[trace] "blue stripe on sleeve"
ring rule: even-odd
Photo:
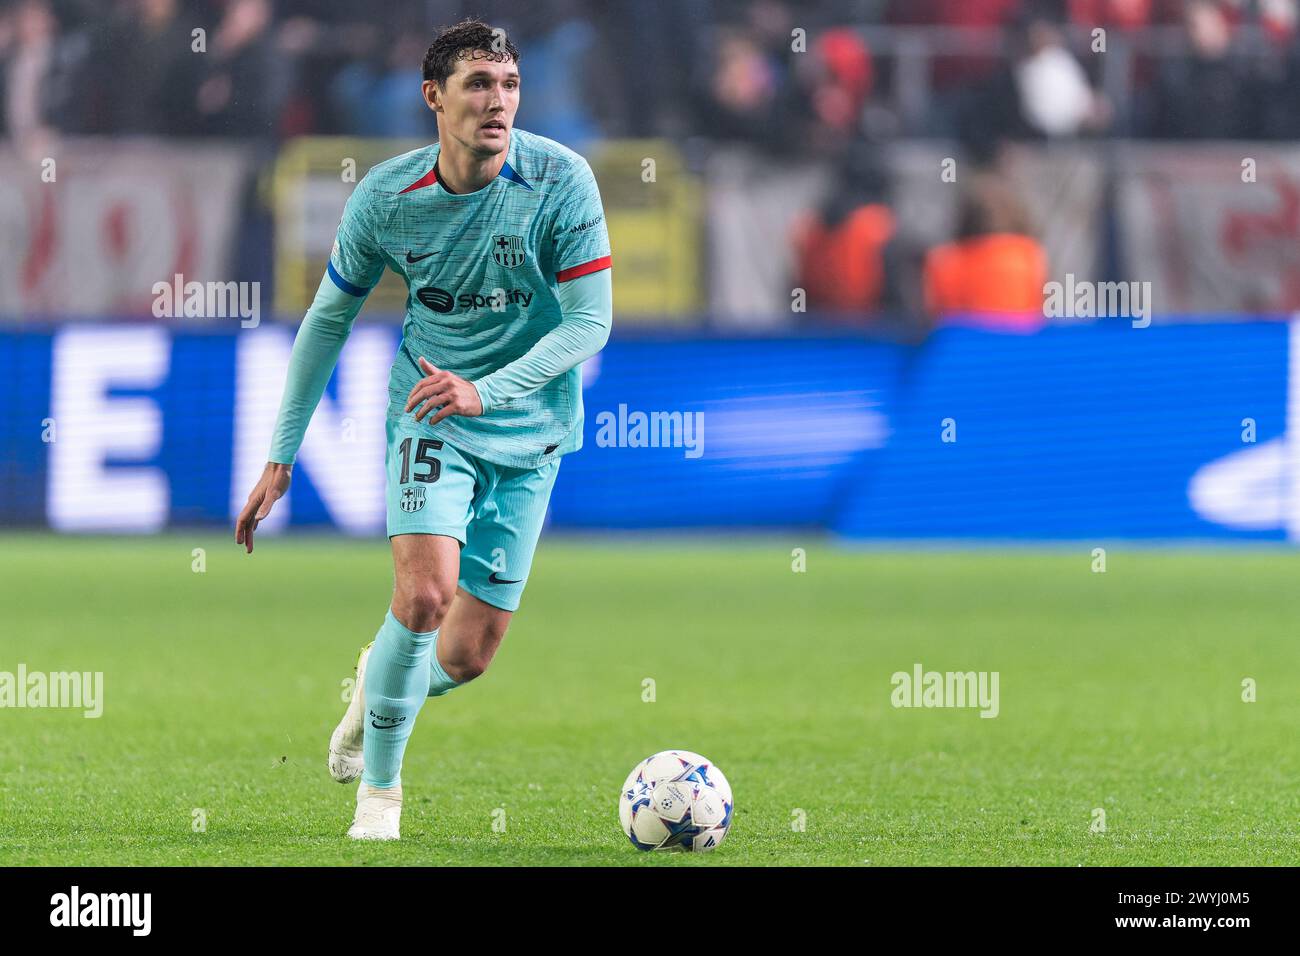
[[[357,297],[363,297],[367,295],[370,290],[352,284],[342,277],[336,270],[331,260],[327,266],[327,271],[330,278],[339,289],[348,294]]]

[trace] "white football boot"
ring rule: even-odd
[[[356,666],[356,680],[352,697],[342,719],[331,735],[328,751],[328,767],[331,777],[338,782],[347,783],[357,779],[363,771],[363,742],[365,707],[364,700],[364,683],[366,662],[374,642],[361,649]]]
[[[357,804],[353,824],[347,832],[348,837],[355,840],[400,840],[399,826],[402,803],[401,786],[385,789],[372,788],[362,782],[358,787]]]

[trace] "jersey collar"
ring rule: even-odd
[[[518,184],[531,191],[533,187],[511,164],[508,159],[503,164],[497,178]],[[434,185],[438,182],[436,171],[436,159],[435,166],[414,182],[399,191],[399,195]],[[510,148],[511,154],[516,150],[513,136]],[[474,195],[472,194],[452,194],[448,195]]]

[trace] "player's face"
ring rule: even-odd
[[[449,76],[443,89],[437,91],[436,101],[430,101],[430,106],[440,112],[446,132],[470,149],[483,155],[494,155],[506,149],[519,101],[519,72],[513,59],[498,63],[479,52],[468,59],[458,61],[455,71]]]

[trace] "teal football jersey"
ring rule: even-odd
[[[440,147],[435,143],[375,165],[357,186],[346,204],[327,274],[344,293],[363,297],[378,282],[386,265],[407,282],[408,294],[400,347],[390,373],[388,417],[394,421],[407,416],[405,405],[410,390],[424,375],[416,361],[421,357],[472,382],[520,358],[561,320],[558,284],[611,266],[610,246],[598,188],[589,165],[580,155],[554,141],[516,128],[511,131],[506,161],[492,183],[471,194],[451,194],[438,183],[435,169]],[[580,368],[575,366],[534,391],[475,417],[451,416],[431,427],[430,434],[485,460],[510,467],[531,468],[581,447],[583,418]]]

